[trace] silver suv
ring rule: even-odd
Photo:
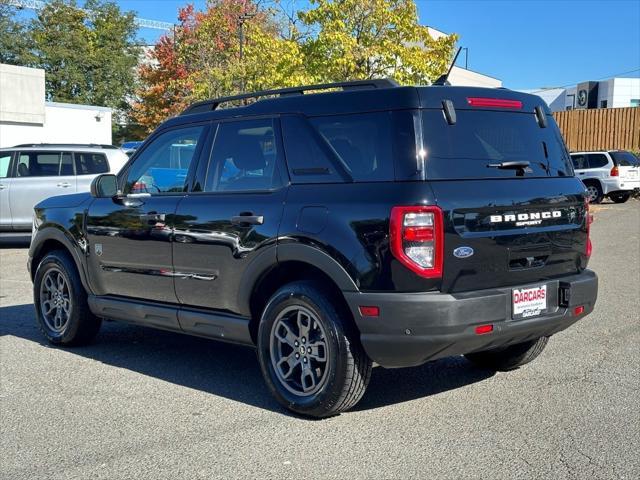
[[[576,175],[584,183],[589,195],[589,202],[599,204],[606,195],[616,203],[623,203],[627,201],[635,190],[640,189],[640,164],[637,158],[630,152],[618,150],[579,152],[570,153]]]
[[[129,157],[120,149],[111,145],[47,144],[29,144],[0,149],[0,235],[7,236],[15,232],[31,232],[33,209],[34,205],[49,197],[78,192],[87,192],[94,177],[102,173],[118,173]]]

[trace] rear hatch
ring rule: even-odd
[[[444,212],[445,246],[441,291],[453,292],[536,283],[575,273],[586,266],[587,233],[584,188],[581,182],[574,177],[572,164],[558,128],[543,101],[538,97],[501,90],[444,88],[439,106],[430,97],[423,102],[422,119],[425,179],[429,181],[439,205]]]
[[[640,188],[640,163],[637,158],[631,152],[623,151],[611,151],[610,153],[615,165],[618,169],[618,174],[626,189],[636,188]]]

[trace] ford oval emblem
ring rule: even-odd
[[[474,252],[473,248],[466,246],[456,248],[453,252],[453,255],[458,258],[466,258],[471,256],[475,253]]]

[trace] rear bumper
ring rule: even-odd
[[[500,347],[554,334],[567,328],[581,318],[593,311],[597,296],[598,282],[596,274],[588,269],[579,274],[536,284],[547,283],[549,312],[541,316],[529,319],[511,320],[511,288],[520,288],[526,285],[450,294],[436,292],[420,293],[376,293],[346,292],[345,296],[360,331],[363,347],[372,360],[384,367],[405,367],[418,365],[434,359]],[[359,311],[359,306],[378,306],[381,313],[376,317],[363,317]],[[493,324],[492,333],[479,335],[475,333],[475,326]],[[565,306],[559,306],[560,288],[569,293]],[[584,307],[584,311],[576,316],[573,309],[579,306]]]
[[[620,191],[632,191],[640,187],[640,179],[632,179],[634,180],[623,179],[619,177],[610,177],[602,180],[603,193],[606,194],[613,192]]]

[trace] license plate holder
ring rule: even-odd
[[[517,320],[537,317],[544,314],[548,311],[548,288],[547,284],[543,284],[536,286],[512,289],[512,319]]]

